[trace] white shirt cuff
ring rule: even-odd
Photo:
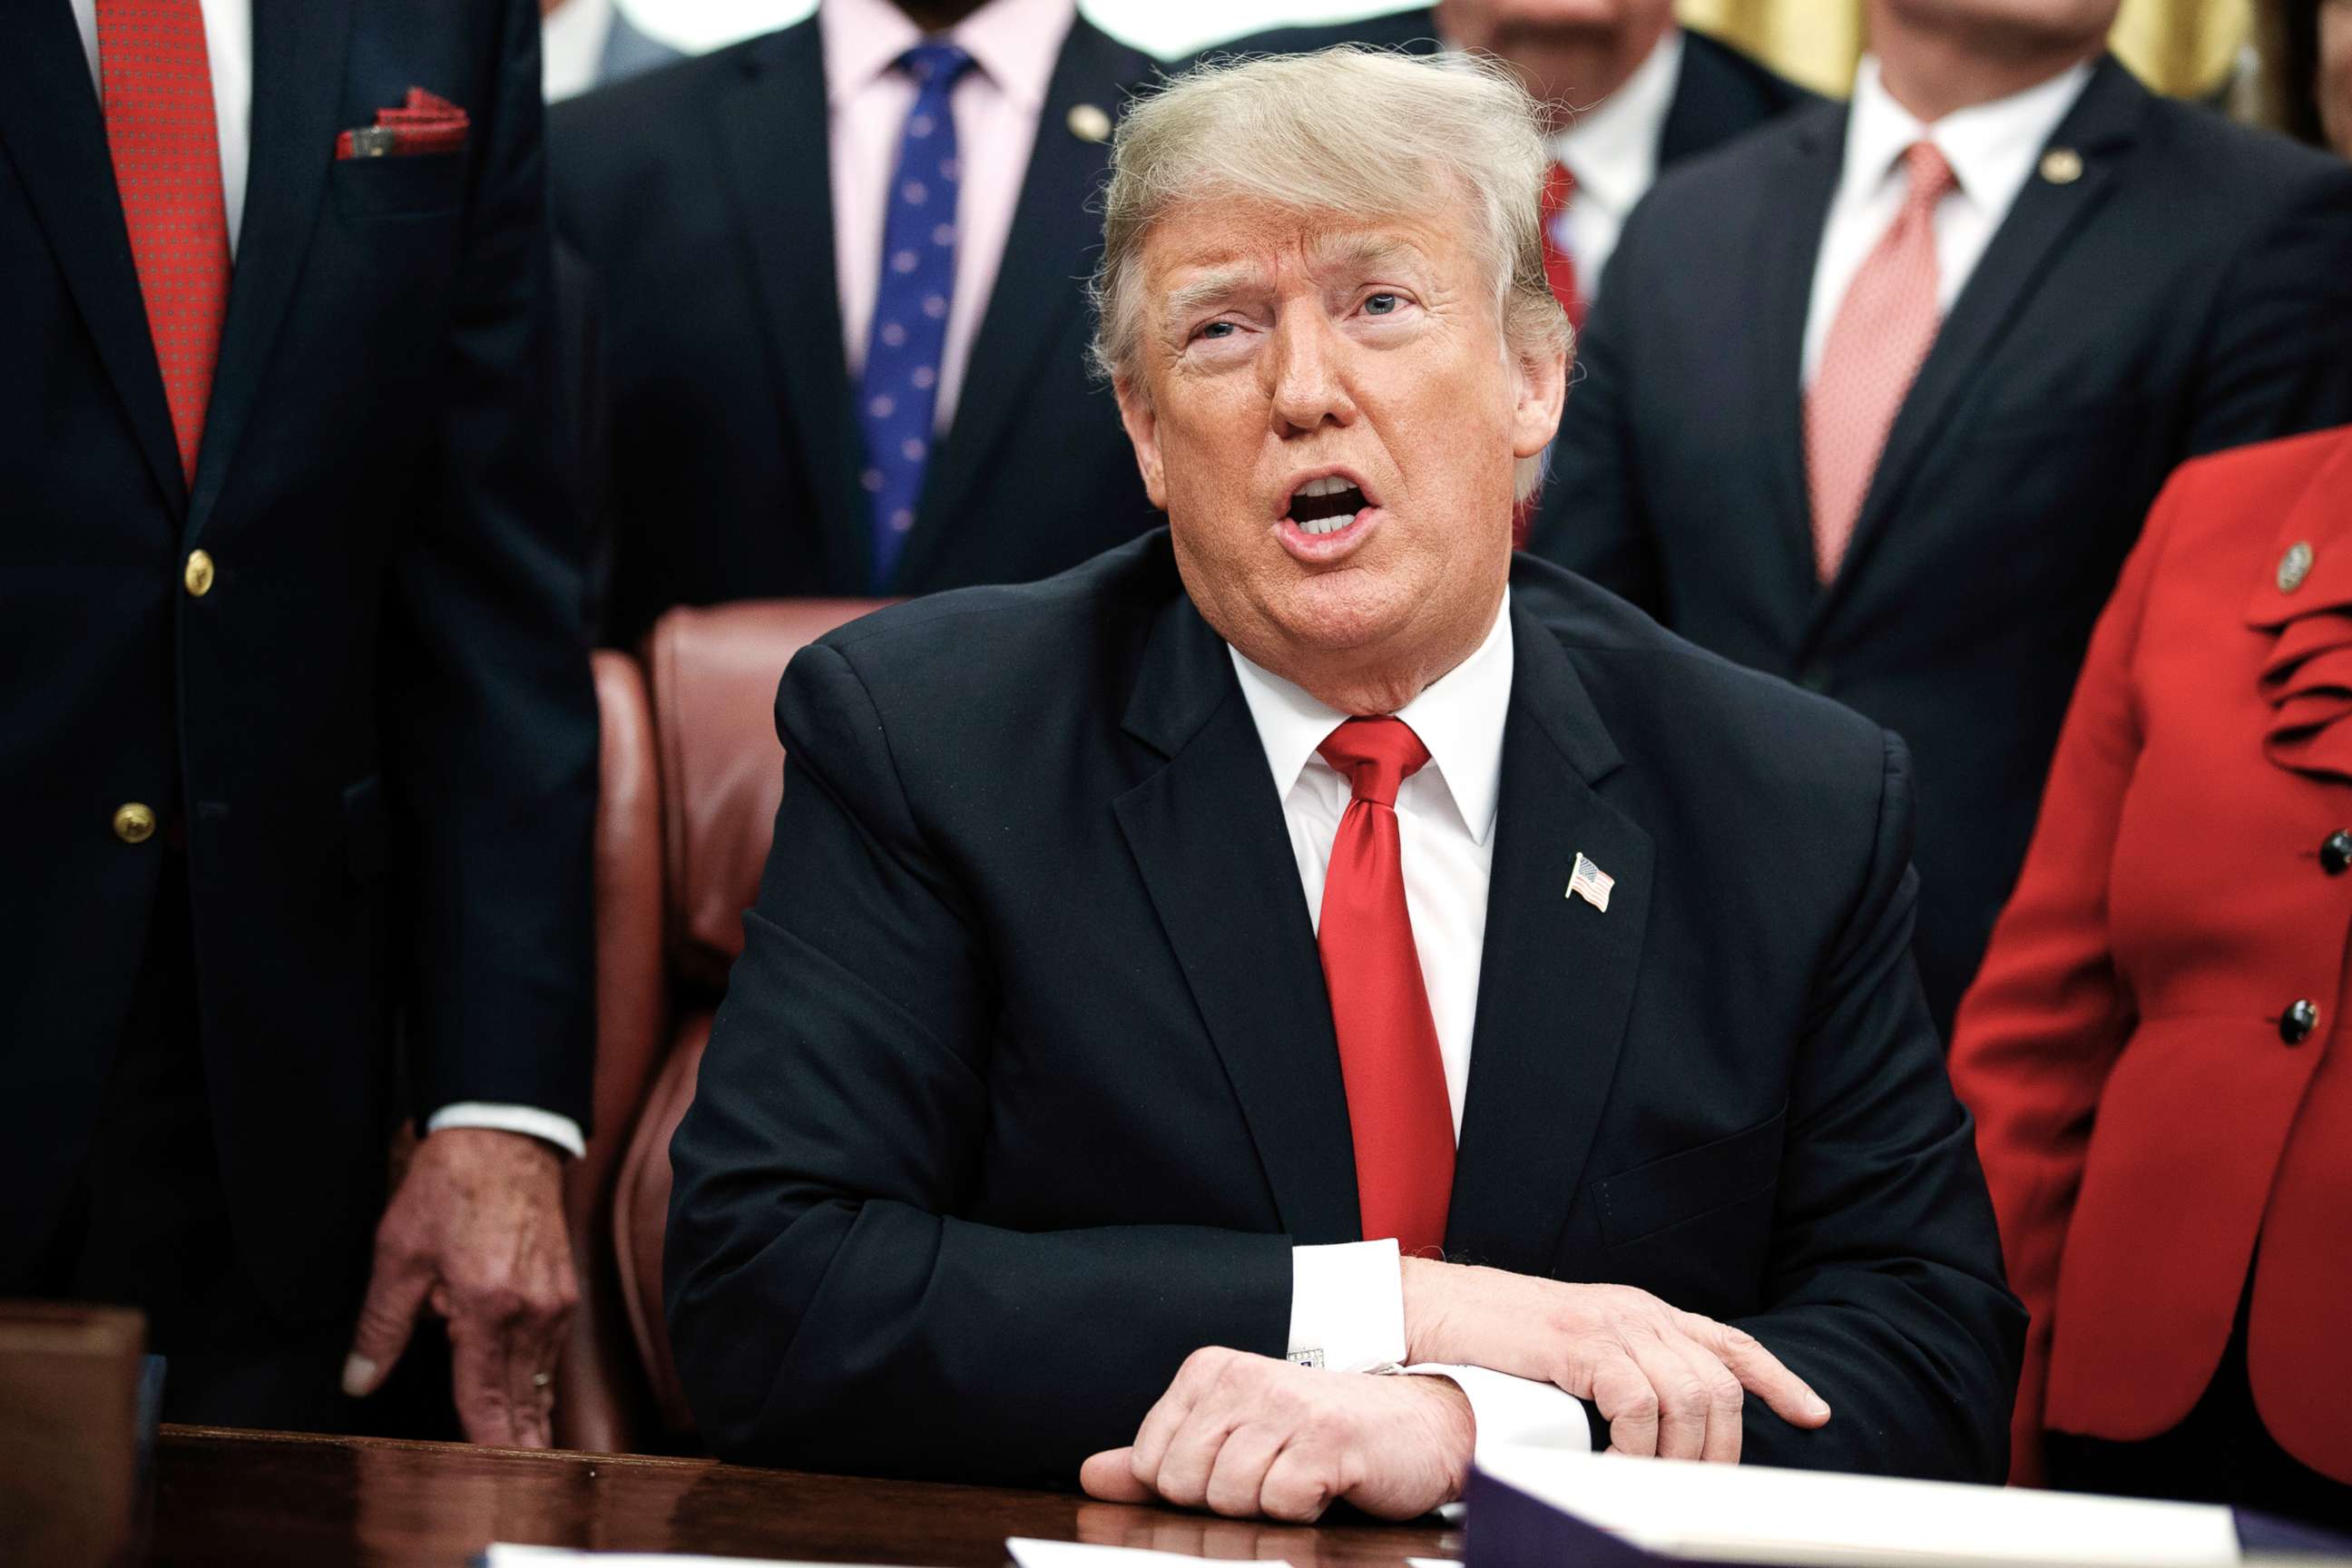
[[[1523,1379],[1480,1367],[1422,1363],[1403,1368],[1404,1373],[1446,1377],[1459,1386],[1471,1405],[1475,1425],[1474,1458],[1497,1445],[1510,1445],[1590,1453],[1592,1442],[1587,1414],[1579,1401],[1550,1383]]]
[[[1294,1278],[1288,1346],[1289,1360],[1334,1371],[1366,1372],[1394,1366],[1405,1357],[1405,1344],[1400,1255],[1397,1242],[1391,1238],[1360,1243],[1294,1247]]]
[[[536,1136],[576,1158],[584,1156],[584,1137],[579,1124],[569,1117],[528,1106],[483,1102],[456,1102],[444,1107],[429,1117],[425,1129],[427,1135],[449,1128],[491,1129]]]

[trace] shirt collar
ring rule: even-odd
[[[1507,588],[1493,626],[1475,653],[1418,694],[1395,715],[1409,725],[1432,754],[1427,769],[1435,769],[1474,842],[1483,844],[1493,828],[1498,806],[1502,748],[1514,669]],[[1316,749],[1346,717],[1293,683],[1261,668],[1229,647],[1241,689],[1260,738],[1278,795],[1286,795],[1310,763],[1321,766]]]
[[[1076,0],[992,0],[945,34],[971,55],[978,69],[1014,104],[1032,114],[1041,111],[1059,53],[1076,14]],[[923,32],[889,0],[820,0],[820,22],[829,106],[835,109],[890,71],[898,57],[923,39]]]
[[[1984,212],[2004,214],[2032,173],[2036,160],[2089,81],[2094,68],[2086,61],[2014,95],[1955,111],[1925,125],[1886,93],[1875,56],[1865,56],[1857,70],[1841,184],[1854,195],[1865,195],[1891,175],[1903,152],[1918,140],[1931,140],[1950,165],[1962,193]]]
[[[1677,88],[1685,41],[1679,27],[1670,27],[1618,90],[1590,110],[1578,111],[1549,141],[1550,153],[1576,176],[1578,199],[1590,195],[1620,217],[1630,211],[1654,181],[1663,130]]]

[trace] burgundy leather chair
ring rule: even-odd
[[[593,656],[603,726],[603,788],[596,840],[598,1055],[594,1081],[594,1136],[569,1174],[568,1206],[583,1288],[557,1384],[556,1436],[561,1446],[611,1453],[692,1447],[693,1429],[671,1362],[662,1310],[661,1247],[671,1181],[667,1144],[688,1102],[729,968],[742,948],[741,913],[756,894],[781,795],[782,752],[773,731],[773,700],[782,669],[802,646],[883,601],[792,599],[673,610],[649,634],[643,661],[611,651]]]

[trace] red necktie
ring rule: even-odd
[[[1830,328],[1805,405],[1807,465],[1818,580],[1826,584],[1834,579],[1843,563],[1894,421],[1936,339],[1941,321],[1934,217],[1937,205],[1958,185],[1953,171],[1935,144],[1922,140],[1906,151],[1908,190],[1902,208],[1850,282]]]
[[[199,0],[96,0],[105,123],[121,205],[184,474],[193,482],[227,300],[230,263],[211,77]]]
[[[1430,759],[1427,750],[1403,721],[1390,717],[1345,721],[1318,748],[1320,756],[1351,783],[1352,797],[1335,836],[1321,903],[1318,942],[1341,1062],[1353,1138],[1363,1237],[1396,1238],[1404,1254],[1436,1253],[1443,1247],[1455,1154],[1448,1089],[1412,929],[1402,874],[1400,828],[1393,806],[1400,784]]]
[[[1563,247],[1555,231],[1573,201],[1578,184],[1572,173],[1565,165],[1555,161],[1549,168],[1541,197],[1541,228],[1546,273],[1552,292],[1566,312],[1573,328],[1580,331],[1584,322],[1587,302],[1579,279],[1574,257]]]

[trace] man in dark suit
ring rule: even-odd
[[[1078,17],[1074,0],[826,0],[810,21],[558,109],[551,129],[558,227],[601,275],[606,305],[617,547],[610,635],[627,641],[671,605],[771,595],[904,594],[1048,574],[1150,525],[1108,390],[1088,378],[1083,286],[1095,238],[1088,203],[1103,174],[1113,117],[1150,63]]]
[[[15,568],[0,584],[0,796],[16,828],[0,852],[1,1291],[136,1304],[167,1357],[166,1417],[273,1426],[342,1426],[390,1370],[427,1299],[450,1325],[458,1415],[478,1439],[545,1443],[548,1374],[572,1288],[560,1207],[560,1148],[578,1149],[589,1076],[589,860],[596,741],[579,616],[576,526],[553,458],[535,8],[523,0],[44,0],[21,7],[0,67],[0,451]],[[392,1128],[411,1113],[424,1134],[388,1210],[384,1185]]]
[[[1307,52],[1349,42],[1427,55],[1447,47],[1487,52],[1507,64],[1545,109],[1555,170],[1545,193],[1545,237],[1555,290],[1580,326],[1626,217],[1661,171],[1796,108],[1818,103],[1816,96],[1722,42],[1676,25],[1672,0],[1441,0],[1441,4],[1341,23],[1278,28],[1212,47],[1206,55]]]
[[[704,1433],[734,1459],[1032,1484],[1305,1519],[1337,1499],[1408,1517],[1457,1492],[1476,1444],[1540,1440],[1671,1456],[1999,1479],[2022,1319],[2005,1289],[1969,1121],[1951,1096],[1910,961],[1909,781],[1901,743],[1852,713],[1691,648],[1598,589],[1509,547],[1514,508],[1559,417],[1569,335],[1533,244],[1544,155],[1532,102],[1511,83],[1447,60],[1329,54],[1259,61],[1192,79],[1131,109],[1108,205],[1100,342],[1147,486],[1172,525],[1043,584],[945,594],[856,622],[795,658],[777,699],[788,769],[770,865],[674,1156],[667,1298],[678,1368]]]
[[[1841,699],[1906,738],[1917,761],[1921,789],[1919,966],[1938,1026],[1947,1028],[2021,860],[2054,738],[2093,624],[2154,494],[2184,457],[2352,417],[2352,174],[2332,161],[2150,94],[2102,49],[2116,0],[2023,7],[1990,0],[1876,0],[1853,105],[1807,111],[1667,179],[1630,222],[1582,346],[1533,547],[1639,602],[1701,645]]]

